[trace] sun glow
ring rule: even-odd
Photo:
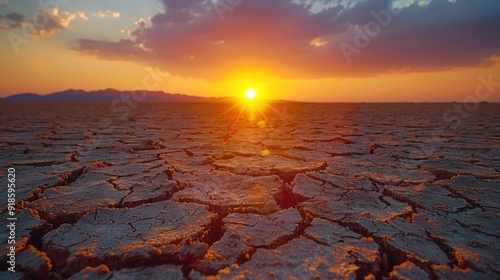
[[[245,92],[245,96],[249,99],[255,99],[257,97],[257,93],[255,89],[253,88],[248,88]]]
[[[272,101],[267,98],[273,94],[267,83],[260,81],[247,78],[236,80],[231,85],[234,99],[234,104],[220,114],[217,118],[234,111],[236,116],[234,121],[228,128],[232,129],[236,126],[244,125],[253,129],[275,129],[275,122],[291,121],[289,117],[285,114],[286,107],[279,106],[278,109],[273,106]],[[272,153],[270,150],[264,150],[261,155],[266,156]]]

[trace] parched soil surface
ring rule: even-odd
[[[8,235],[6,207],[2,206],[0,234],[0,279],[11,279],[267,279],[500,279],[500,105],[479,103],[479,109],[451,120],[442,116],[454,104],[316,104],[282,103],[254,109],[253,113],[228,104],[119,104],[1,104],[0,129],[0,201],[7,206],[7,168],[16,169],[16,273],[7,272]]]

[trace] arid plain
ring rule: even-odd
[[[16,274],[0,271],[0,277],[51,279],[55,278],[94,279],[206,279],[381,279],[386,277],[420,279],[500,279],[500,105],[481,103],[476,111],[452,120],[443,116],[455,104],[321,104],[279,103],[257,110],[230,108],[233,104],[134,104],[133,108],[113,111],[110,104],[5,104],[0,104],[0,165],[2,185],[6,185],[7,169],[16,168]],[[2,246],[0,267],[6,271],[8,247]],[[8,227],[1,228],[2,241],[8,239]],[[0,197],[7,202],[6,188],[1,186]],[[1,215],[6,221],[8,213],[4,210]]]

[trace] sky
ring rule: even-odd
[[[0,48],[2,67],[0,78],[0,97],[27,92],[47,94],[68,89],[95,90],[109,88],[124,90],[143,89],[210,97],[242,95],[247,88],[254,88],[263,98],[319,102],[424,102],[477,101],[500,102],[500,0],[193,0],[14,0],[0,0]]]

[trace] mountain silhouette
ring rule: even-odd
[[[211,98],[185,95],[181,94],[172,94],[159,91],[141,91],[137,92],[127,91],[120,91],[111,88],[102,90],[92,91],[77,90],[71,89],[46,95],[40,95],[32,93],[25,93],[17,94],[4,98],[0,98],[0,102],[116,102],[114,101],[123,102],[204,102],[222,101],[226,98]]]

